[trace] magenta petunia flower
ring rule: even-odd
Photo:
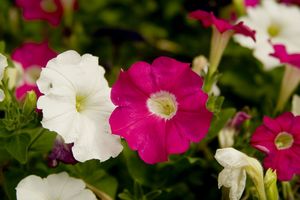
[[[41,95],[36,85],[36,81],[39,77],[41,68],[46,66],[47,62],[51,59],[57,56],[57,53],[49,47],[47,42],[39,43],[26,42],[16,49],[14,51],[12,54],[12,60],[21,65],[21,69],[20,70],[24,72],[19,82],[16,86],[16,95],[17,99],[22,99],[26,94],[26,92],[32,90],[36,92],[37,96]]]
[[[261,0],[244,0],[245,6],[248,7],[254,7],[258,5],[259,5],[260,1]]]
[[[275,44],[277,45],[273,45],[274,53],[273,53],[270,55],[279,59],[281,63],[288,64],[289,64],[295,67],[300,68],[300,53],[296,53],[290,54],[288,53],[285,46],[281,44]]]
[[[23,17],[27,20],[45,20],[49,22],[50,24],[54,26],[58,26],[60,23],[64,14],[65,13],[69,14],[70,11],[75,9],[79,6],[78,5],[76,0],[16,0],[16,4],[21,8],[23,13]]]
[[[252,136],[251,141],[251,145],[263,152],[267,155],[264,160],[264,164],[265,168],[271,168],[276,170],[279,180],[284,181],[288,181],[292,178],[294,174],[300,174],[300,116],[294,116],[291,112],[286,112],[274,119],[268,117],[264,117],[263,121],[263,125],[259,126],[256,130]]]
[[[198,10],[191,12],[189,15],[190,17],[198,20],[206,27],[213,26],[221,33],[223,33],[227,31],[232,31],[237,34],[241,34],[245,36],[250,37],[255,41],[255,31],[251,29],[247,26],[242,23],[244,22],[240,22],[238,23],[233,25],[229,22],[223,19],[220,19],[214,16],[215,15],[211,12],[208,12],[200,10]]]
[[[198,142],[207,134],[213,114],[207,110],[206,105],[208,95],[201,90],[203,80],[189,68],[189,64],[180,62],[168,57],[159,57],[153,61],[152,65],[145,62],[137,62],[132,65],[128,71],[121,71],[120,76],[112,88],[111,95],[112,102],[118,107],[113,112],[110,118],[110,124],[113,133],[122,137],[126,140],[130,148],[138,151],[139,155],[146,163],[153,164],[159,162],[166,161],[169,154],[177,154],[185,152],[189,148],[190,142]]]
[[[44,20],[48,21],[51,25],[56,26],[58,26],[62,18],[63,14],[63,7],[61,3],[61,0],[16,0],[16,2],[17,6],[21,7],[23,12],[23,17],[28,20]]]

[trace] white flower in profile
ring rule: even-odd
[[[242,21],[250,27],[256,31],[256,42],[246,37],[242,37],[238,35],[234,35],[234,39],[243,46],[252,49],[255,57],[262,62],[266,69],[271,69],[281,64],[279,62],[276,58],[270,56],[269,54],[273,52],[273,49],[271,43],[276,44],[283,44],[287,47],[288,52],[295,53],[300,51],[300,27],[299,23],[300,17],[300,9],[295,6],[277,3],[276,1],[272,0],[264,0],[261,5],[255,7],[251,7],[247,8],[247,15],[238,19]]]
[[[294,96],[293,94],[292,103],[292,112],[295,116],[299,116],[300,114],[300,96],[299,96],[295,94]]]
[[[8,66],[7,60],[5,56],[0,53],[0,81],[2,80],[5,68]],[[5,95],[2,89],[0,89],[0,102],[4,100],[5,96]]]
[[[37,108],[42,109],[43,115],[42,126],[56,132],[63,137],[66,143],[74,143],[72,150],[75,159],[82,162],[92,159],[98,159],[103,162],[111,157],[115,157],[121,152],[123,148],[120,142],[119,136],[113,135],[112,136],[108,120],[110,115],[114,108],[110,98],[110,89],[104,75],[104,68],[98,65],[98,57],[87,54],[80,56],[76,51],[66,51],[49,61],[46,67],[42,69],[40,77],[37,81],[38,88],[44,95],[39,98],[37,104]]]
[[[38,176],[34,175],[27,176],[18,183],[16,190],[17,200],[84,200],[97,200],[96,196],[89,189],[85,189],[86,185],[81,179],[77,179],[69,176],[66,172],[61,172],[63,173],[49,175],[47,178],[42,178]]]
[[[229,196],[230,200],[239,200],[241,197],[245,188],[246,182],[246,173],[251,177],[254,184],[257,190],[260,199],[266,199],[265,195],[263,177],[263,170],[261,164],[254,158],[250,157],[243,153],[233,148],[229,147],[229,148],[218,149],[215,155],[216,160],[225,168],[219,173],[218,180],[218,187],[220,188],[223,186],[230,188]]]

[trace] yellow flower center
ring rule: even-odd
[[[293,144],[294,143],[294,139],[292,135],[286,132],[280,132],[275,139],[275,144],[278,150],[282,150],[290,148]]]
[[[84,109],[85,105],[85,101],[86,97],[81,95],[77,95],[76,98],[76,108],[77,112],[80,112]]]
[[[46,12],[51,13],[56,11],[57,10],[57,6],[54,1],[55,0],[42,0],[40,3],[41,8]]]
[[[278,36],[281,30],[280,31],[280,27],[276,24],[271,24],[268,28],[268,33],[270,37],[274,37]]]
[[[178,104],[174,95],[166,91],[160,91],[151,95],[149,99],[147,101],[147,106],[149,111],[154,114],[166,120],[168,120],[172,118],[176,113],[177,112]]]

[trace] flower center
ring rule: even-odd
[[[168,120],[172,118],[176,113],[177,112],[178,104],[174,95],[166,91],[160,91],[150,95],[150,97],[147,101],[147,106],[149,111],[154,114],[166,120]]]
[[[46,12],[51,13],[56,11],[57,9],[57,7],[54,1],[55,0],[42,0],[40,3],[41,8]]]
[[[294,139],[292,135],[286,132],[282,132],[278,134],[275,139],[275,144],[278,150],[288,149],[289,148],[293,145]]]
[[[280,31],[281,31],[279,26],[276,24],[271,24],[268,28],[268,30],[267,30],[270,37],[275,37],[279,35]]]
[[[35,85],[36,85],[36,81],[39,77],[41,72],[41,67],[37,66],[31,66],[30,68],[26,69],[25,74],[25,80],[28,84]]]
[[[76,108],[77,112],[81,112],[84,108],[85,104],[85,101],[86,97],[81,95],[77,95],[76,98]]]

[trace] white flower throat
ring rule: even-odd
[[[292,135],[286,132],[280,132],[275,139],[275,144],[278,150],[282,150],[290,148],[293,144],[294,143],[294,139]]]
[[[178,107],[178,103],[177,103],[175,95],[172,94],[166,91],[160,91],[150,95],[150,97],[147,101],[147,107],[149,111],[157,116],[162,118],[166,120],[169,120],[174,117],[177,111]]]
[[[86,96],[82,95],[76,95],[76,108],[77,112],[80,112],[84,110],[86,102]]]

